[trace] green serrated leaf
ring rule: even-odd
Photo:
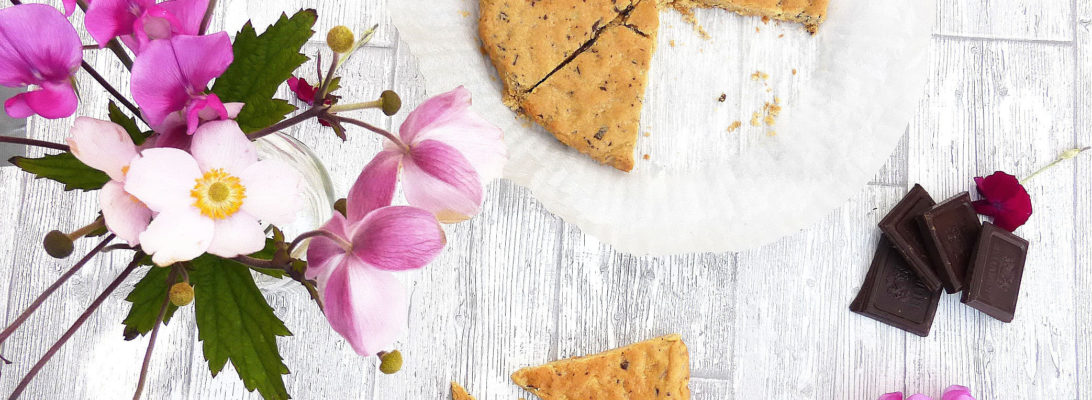
[[[283,100],[272,99],[277,90],[308,57],[299,52],[314,33],[312,29],[317,17],[314,9],[297,11],[291,18],[284,14],[261,35],[257,34],[251,22],[247,22],[236,37],[233,44],[234,62],[216,81],[212,90],[223,102],[244,102],[244,106],[236,120],[246,133],[256,131],[280,121],[289,113],[297,109]]]
[[[153,267],[149,268],[146,274],[134,287],[125,300],[131,303],[129,312],[123,322],[125,326],[125,339],[130,340],[135,338],[139,335],[143,336],[152,330],[158,317],[159,312],[169,289],[167,282],[171,268]],[[166,325],[177,309],[177,307],[169,303],[162,323]]]
[[[230,361],[248,390],[257,390],[266,399],[284,400],[289,398],[281,375],[290,373],[278,351],[276,337],[292,335],[281,320],[276,316],[255,284],[248,267],[236,262],[207,254],[192,261],[193,270],[190,274],[190,280],[195,289],[195,310],[199,339],[203,344],[203,353],[214,376]]]
[[[149,135],[139,129],[135,119],[126,115],[112,100],[108,103],[109,119],[113,122],[123,127],[132,139],[135,145],[140,146],[146,140]]]
[[[13,157],[8,161],[23,170],[34,175],[39,179],[47,179],[59,182],[65,185],[65,190],[80,190],[87,191],[101,189],[110,179],[105,173],[85,165],[69,152],[65,152],[36,158]]]

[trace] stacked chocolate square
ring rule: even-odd
[[[962,302],[1004,322],[1011,322],[1014,316],[1028,248],[1028,241],[990,223],[981,224],[967,191],[939,204],[918,184],[879,223],[882,233],[875,256],[859,293],[849,307],[853,311],[887,324],[921,336],[928,336],[937,307],[944,290],[950,293],[962,292]]]

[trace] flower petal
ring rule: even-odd
[[[363,169],[354,184],[350,189],[347,199],[347,217],[352,221],[360,221],[369,213],[376,209],[391,205],[398,179],[398,173],[402,158],[402,153],[393,151],[381,151]]]
[[[444,247],[446,240],[443,230],[433,215],[425,210],[413,207],[401,206],[379,208],[366,216],[351,234],[354,255],[374,267],[387,270],[403,270],[420,268],[432,261]]]
[[[63,8],[64,6],[65,16],[71,16],[76,8],[77,2],[76,0],[62,0]]]
[[[142,155],[132,160],[125,182],[125,190],[143,202],[151,209],[158,212],[165,212],[190,207],[194,201],[190,193],[196,182],[202,175],[195,160],[186,152],[171,148],[154,148],[142,151]]]
[[[188,35],[197,35],[200,29],[200,25],[205,14],[209,4],[209,0],[169,0],[156,5],[161,7],[171,14],[175,20],[172,24],[172,32],[175,34]]]
[[[206,121],[220,119],[228,119],[228,113],[225,106],[215,94],[209,94],[191,100],[185,110],[187,127],[187,133],[192,134],[197,130],[201,121]]]
[[[215,169],[221,169],[230,174],[238,177],[245,170],[257,161],[257,151],[255,145],[246,136],[235,121],[231,120],[209,121],[199,127],[194,134],[191,146],[191,153],[196,160],[201,170],[206,172]]]
[[[427,140],[439,141],[455,148],[467,159],[479,175],[481,182],[486,183],[501,176],[504,166],[507,161],[507,152],[503,137],[503,131],[470,109],[470,93],[462,87],[428,100],[414,111],[399,130],[407,144]],[[441,108],[448,107],[440,111],[430,111],[429,108]],[[429,117],[436,118],[432,121],[424,121]]]
[[[317,236],[309,240],[307,251],[307,269],[305,273],[305,278],[314,280],[322,276],[328,275],[331,269],[339,263],[346,252],[342,247],[329,238],[322,236]],[[334,213],[333,217],[321,228],[343,239],[348,243],[348,221],[339,213]]]
[[[396,339],[407,330],[408,320],[408,303],[405,289],[392,273],[374,269],[360,263],[352,257],[346,257],[339,266],[335,268],[324,282],[320,282],[320,290],[323,296],[325,314],[332,328],[347,340],[356,352],[363,356],[369,356],[391,347]]]
[[[293,222],[303,205],[303,200],[300,195],[300,186],[302,182],[302,177],[300,173],[284,162],[277,160],[263,160],[249,166],[239,176],[241,183],[246,190],[246,197],[240,209],[266,222],[276,225],[284,225]]]
[[[67,142],[73,155],[86,165],[104,172],[114,181],[125,182],[125,169],[137,154],[136,147],[128,133],[119,125],[115,123],[81,116],[76,118],[70,132]]]
[[[108,229],[122,239],[135,246],[140,244],[139,235],[147,229],[152,217],[152,213],[150,209],[134,197],[124,191],[123,184],[116,181],[110,181],[100,190],[100,205],[105,223]]]
[[[209,81],[223,73],[233,59],[231,44],[226,33],[222,32],[216,34],[200,36],[175,36],[168,40],[152,40],[135,60],[132,71],[131,90],[134,98],[152,126],[159,126],[169,113],[184,109],[192,97],[205,91]]]
[[[214,234],[214,224],[212,220],[201,215],[197,209],[192,207],[187,207],[159,213],[144,232],[139,235],[142,249],[153,256],[153,262],[160,266],[167,266],[177,262],[191,260],[201,255],[208,249]]]
[[[985,178],[975,177],[978,192],[986,198],[973,203],[977,213],[994,217],[994,223],[998,226],[1011,232],[1024,224],[1029,219],[1033,212],[1030,196],[1017,178],[1003,172],[999,171]]]
[[[61,84],[43,83],[40,89],[18,94],[5,102],[6,111],[12,118],[24,118],[34,115],[39,115],[45,118],[52,119],[64,118],[72,115],[76,110],[78,103],[78,99],[72,86],[66,82]]]
[[[415,145],[411,150],[410,156],[403,159],[403,167],[405,172],[403,190],[410,205],[423,208],[434,213],[441,222],[454,223],[468,219],[479,212],[483,201],[483,188],[478,176],[467,160],[455,149],[438,141],[426,140]]]
[[[952,385],[946,388],[942,396],[942,400],[976,400],[971,395],[968,387],[957,385]]]
[[[891,392],[893,393],[889,393],[881,395],[877,400],[903,400],[903,394],[900,392]]]
[[[101,47],[105,47],[110,40],[118,36],[129,35],[133,33],[134,24],[145,6],[146,1],[134,4],[128,0],[96,0],[89,2],[85,18],[85,25],[88,32],[91,36]],[[132,9],[137,8],[135,13]]]
[[[21,4],[0,9],[0,85],[12,87],[51,82],[55,83],[66,82],[80,64],[82,57],[82,43],[74,27],[59,10],[44,4]]]
[[[921,394],[916,394],[907,398],[907,400],[933,400],[929,397]]]
[[[206,252],[226,258],[231,258],[241,255],[254,253],[263,249],[265,245],[265,236],[263,228],[256,218],[244,212],[237,212],[226,219],[213,220],[215,227],[212,239]]]
[[[20,93],[8,99],[4,102],[5,112],[12,118],[27,118],[35,115],[35,111],[27,103],[26,98],[27,94],[26,92]]]

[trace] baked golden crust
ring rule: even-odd
[[[544,400],[582,400],[586,399],[609,400],[663,399],[686,400],[690,397],[688,385],[690,375],[688,350],[678,334],[656,338],[599,354],[562,360],[539,366],[520,369],[511,375],[513,382]]]
[[[599,29],[613,21],[621,11],[629,7],[632,0],[480,0],[479,34],[484,49],[492,61],[504,83],[506,101],[511,102],[515,96],[530,89],[590,40]]]
[[[632,170],[646,83],[658,25],[657,7],[654,1],[642,1],[621,20],[606,27],[591,46],[519,100],[519,106],[522,113],[546,128],[559,140],[600,162],[624,171]]]
[[[469,395],[465,389],[456,382],[452,381],[451,384],[451,394],[453,400],[476,400],[474,397]]]

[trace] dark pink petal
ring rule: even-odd
[[[325,236],[316,236],[309,241],[307,252],[307,260],[308,266],[304,276],[308,279],[315,280],[321,276],[329,274],[330,270],[340,262],[341,258],[346,252],[341,246]],[[334,213],[333,217],[321,228],[333,234],[347,242],[350,240],[348,233],[349,226],[344,216],[339,213]]]
[[[316,88],[310,85],[305,79],[292,76],[286,81],[291,91],[295,93],[297,98],[309,105],[313,105],[316,92]]]
[[[952,385],[945,389],[941,400],[975,400],[970,393],[969,388],[963,386],[957,385]]]
[[[42,4],[23,4],[0,9],[0,85],[14,87],[47,83],[61,84],[67,82],[82,60],[82,43],[74,28],[58,9]]]
[[[356,352],[363,356],[370,356],[380,351],[389,349],[397,338],[407,329],[408,313],[408,302],[404,287],[392,273],[375,269],[363,264],[351,257],[346,257],[325,279],[319,282],[324,304],[324,312],[332,328],[347,340]]]
[[[65,12],[65,16],[71,16],[76,8],[77,2],[76,0],[62,0],[62,2]]]
[[[209,0],[170,0],[158,4],[158,6],[164,9],[172,15],[177,24],[172,25],[172,33],[182,35],[198,35],[200,26],[209,4]]]
[[[27,93],[20,93],[6,100],[4,104],[6,113],[12,118],[27,118],[35,115],[34,110],[27,104],[26,99]]]
[[[25,100],[28,106],[37,114],[45,118],[54,119],[69,117],[74,113],[78,105],[78,98],[73,87],[67,82],[58,84],[48,83],[44,83],[40,89],[21,94],[21,96],[25,96]]]
[[[209,81],[221,74],[233,60],[231,44],[226,33],[222,32],[216,34],[203,36],[176,36],[168,40],[153,40],[134,61],[131,89],[133,96],[152,126],[161,125],[168,114],[186,108],[191,99],[201,99]]]
[[[877,400],[903,400],[903,394],[900,392],[891,392],[893,393],[889,393],[881,395]]]
[[[399,206],[379,208],[366,216],[352,232],[353,254],[368,264],[377,268],[388,270],[403,270],[420,268],[432,261],[444,247],[446,240],[443,230],[434,216],[428,211],[413,207]]]
[[[209,121],[218,119],[223,120],[228,119],[228,112],[225,106],[215,94],[209,94],[201,97],[192,98],[185,111],[187,126],[187,134],[192,134],[195,132],[202,121]]]
[[[919,394],[915,394],[907,398],[907,400],[932,400],[931,398],[925,395]]]
[[[454,148],[438,141],[426,140],[416,144],[411,148],[409,156],[403,159],[404,179],[403,189],[407,200],[411,205],[423,208],[435,214],[440,221],[446,223],[454,223],[468,219],[479,212],[483,201],[483,187],[478,175],[465,157]]]
[[[129,0],[93,0],[88,6],[85,18],[85,25],[88,32],[101,47],[105,47],[108,42],[115,37],[131,35],[138,17],[142,16],[144,8],[151,4],[154,4],[154,0],[133,1]],[[135,51],[139,50],[130,46]]]
[[[350,221],[359,221],[374,210],[391,205],[398,179],[398,174],[402,157],[402,153],[391,151],[381,151],[363,169],[349,192],[347,199],[347,215]]]
[[[1024,224],[1029,219],[1033,212],[1030,196],[1015,176],[999,171],[985,178],[979,177],[975,178],[978,192],[985,198],[972,203],[979,214],[993,217],[996,225],[1006,230],[1013,231]]]

